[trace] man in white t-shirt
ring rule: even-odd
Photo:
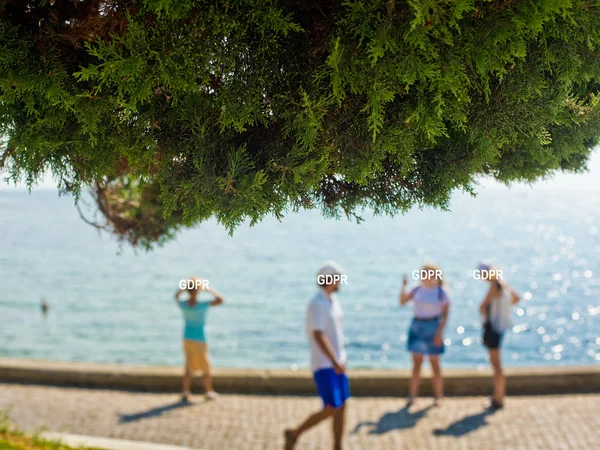
[[[343,313],[340,305],[334,293],[339,290],[340,285],[346,283],[346,276],[341,268],[333,261],[327,261],[318,273],[317,280],[320,290],[313,298],[309,304],[306,318],[306,329],[310,345],[311,357],[311,368],[318,393],[323,401],[323,409],[311,415],[297,428],[285,430],[286,450],[293,449],[298,437],[306,431],[329,417],[333,417],[334,443],[334,449],[341,449],[342,438],[344,429],[345,403],[350,396],[349,380],[346,374],[346,352],[344,346],[344,337],[342,325]]]

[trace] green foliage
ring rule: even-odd
[[[10,423],[8,413],[0,410],[0,450],[75,450],[74,448],[66,445],[57,440],[44,439],[38,435],[29,436],[13,427]],[[83,447],[79,447],[79,450],[103,450],[98,448]]]
[[[213,216],[231,230],[247,219],[253,224],[270,214],[281,217],[290,210],[319,207],[324,214],[357,216],[365,206],[381,214],[395,214],[416,205],[446,207],[454,189],[472,190],[475,177],[486,173],[503,182],[534,181],[558,171],[582,172],[600,133],[600,8],[597,3],[577,0],[407,0],[284,1],[270,0],[95,0],[71,1],[0,0],[0,134],[6,138],[0,149],[2,164],[12,180],[24,179],[32,186],[44,171],[51,168],[63,190],[79,195],[90,184],[109,228],[133,244],[148,246],[171,237],[182,226],[190,226]]]

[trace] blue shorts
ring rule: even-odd
[[[337,374],[333,368],[326,368],[315,371],[313,376],[317,388],[318,394],[322,399],[324,406],[341,407],[350,396],[350,391],[349,380],[346,374]]]
[[[409,351],[413,353],[428,355],[438,355],[444,353],[445,347],[443,342],[441,346],[436,346],[434,343],[434,338],[439,326],[441,318],[437,318],[422,320],[415,318],[413,319],[409,330],[407,346]]]
[[[490,322],[486,322],[484,326],[483,340],[483,344],[490,349],[499,349],[501,345],[503,333],[496,332]]]

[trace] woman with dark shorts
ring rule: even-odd
[[[511,328],[511,307],[521,299],[518,295],[502,278],[501,271],[487,264],[480,264],[478,268],[481,272],[485,271],[487,275],[485,281],[489,282],[490,286],[486,296],[479,308],[484,319],[483,332],[483,343],[488,349],[490,361],[494,373],[493,377],[494,385],[493,395],[486,404],[486,408],[492,410],[502,409],[504,403],[505,389],[505,378],[502,370],[500,349],[504,332]]]
[[[420,373],[424,355],[428,356],[432,368],[433,378],[434,405],[440,406],[443,395],[443,380],[440,362],[440,355],[444,353],[443,334],[448,318],[450,299],[444,286],[439,267],[429,263],[423,267],[422,273],[427,273],[427,277],[421,278],[421,283],[406,293],[407,277],[404,276],[402,289],[400,295],[400,304],[404,305],[412,299],[414,308],[414,316],[408,334],[408,350],[412,353],[413,365],[407,407],[411,406],[418,395],[420,380]]]

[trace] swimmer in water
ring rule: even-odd
[[[41,305],[41,310],[43,315],[45,316],[48,314],[49,306],[49,305],[46,299],[44,298],[42,298]]]

